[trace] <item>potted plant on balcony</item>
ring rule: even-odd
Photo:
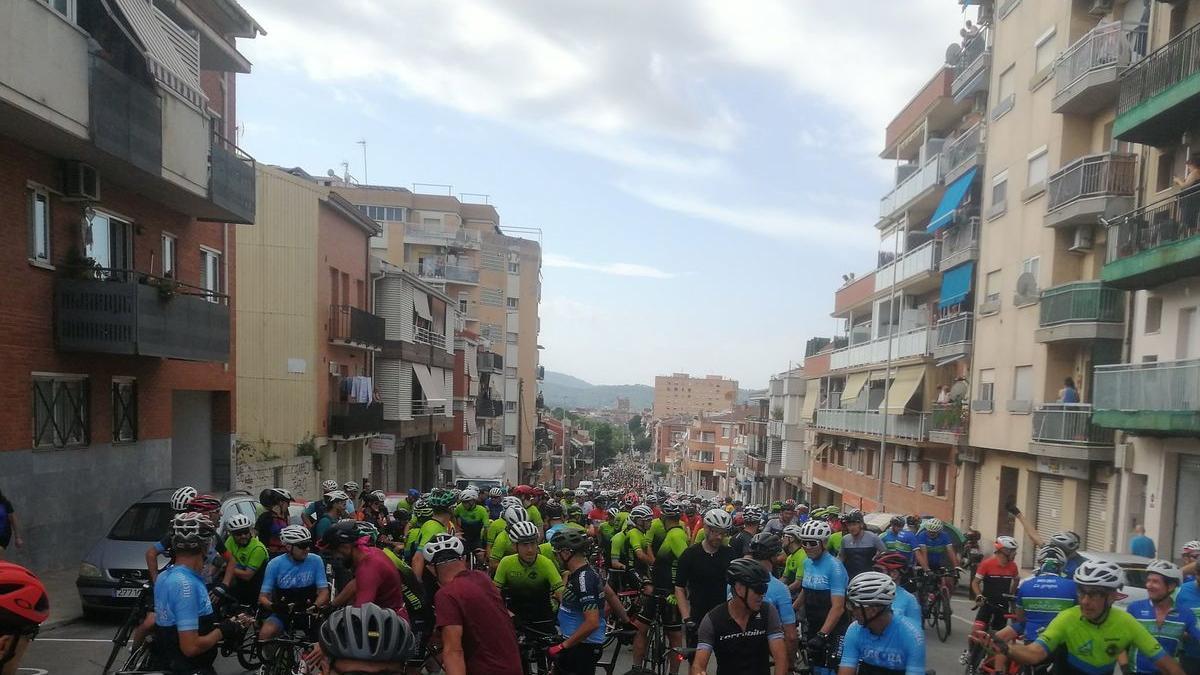
[[[96,278],[96,273],[101,268],[94,258],[82,255],[77,246],[71,245],[66,253],[62,268],[62,274],[65,278],[79,280],[91,280]]]
[[[172,274],[169,273],[163,277],[150,277],[148,282],[157,288],[159,300],[162,302],[167,302],[174,298],[178,292],[181,284],[173,278]]]

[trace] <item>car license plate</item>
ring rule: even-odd
[[[116,590],[115,597],[118,598],[136,598],[140,596],[142,589],[138,588],[121,588]]]

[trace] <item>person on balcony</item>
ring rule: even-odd
[[[1075,384],[1072,377],[1066,377],[1064,380],[1064,385],[1059,394],[1059,402],[1069,404],[1076,404],[1080,402],[1079,395]]]
[[[1193,155],[1188,158],[1185,165],[1185,172],[1183,177],[1173,179],[1174,184],[1180,188],[1180,214],[1183,227],[1190,231],[1198,227],[1197,215],[1200,210],[1200,192],[1195,188],[1200,182],[1200,155]]]
[[[969,393],[969,386],[965,376],[959,375],[955,380],[949,391],[951,402],[956,402],[960,403],[966,399]]]

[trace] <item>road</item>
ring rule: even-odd
[[[109,622],[97,622],[81,620],[42,632],[34,642],[18,672],[24,675],[77,675],[83,673],[98,673],[111,648],[110,640],[116,629],[116,620]],[[965,636],[971,623],[969,603],[957,596],[953,601],[954,615],[953,633],[946,643],[939,642],[933,631],[927,630],[927,667],[942,675],[960,672],[962,668],[958,660],[965,643]],[[233,659],[218,659],[217,668],[220,675],[240,675],[246,673]],[[629,667],[629,651],[626,647],[619,658],[616,673],[625,673]],[[715,668],[710,667],[709,672],[715,672]]]

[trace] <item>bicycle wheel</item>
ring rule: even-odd
[[[116,659],[121,649],[127,645],[132,633],[133,629],[138,622],[136,608],[127,617],[125,621],[119,628],[112,641],[113,645],[108,657],[103,667],[101,675],[107,675]]]
[[[939,594],[938,607],[938,615],[936,625],[937,633],[938,637],[941,642],[946,642],[951,633],[951,621],[952,619],[949,595],[947,591],[943,591]]]
[[[250,671],[258,669],[262,664],[262,656],[260,652],[257,640],[257,633],[253,630],[247,630],[243,639],[236,653],[236,659],[243,669]]]
[[[138,647],[132,652],[122,667],[122,671],[143,671],[150,670],[152,657],[152,653],[150,645],[151,640],[147,639]]]

